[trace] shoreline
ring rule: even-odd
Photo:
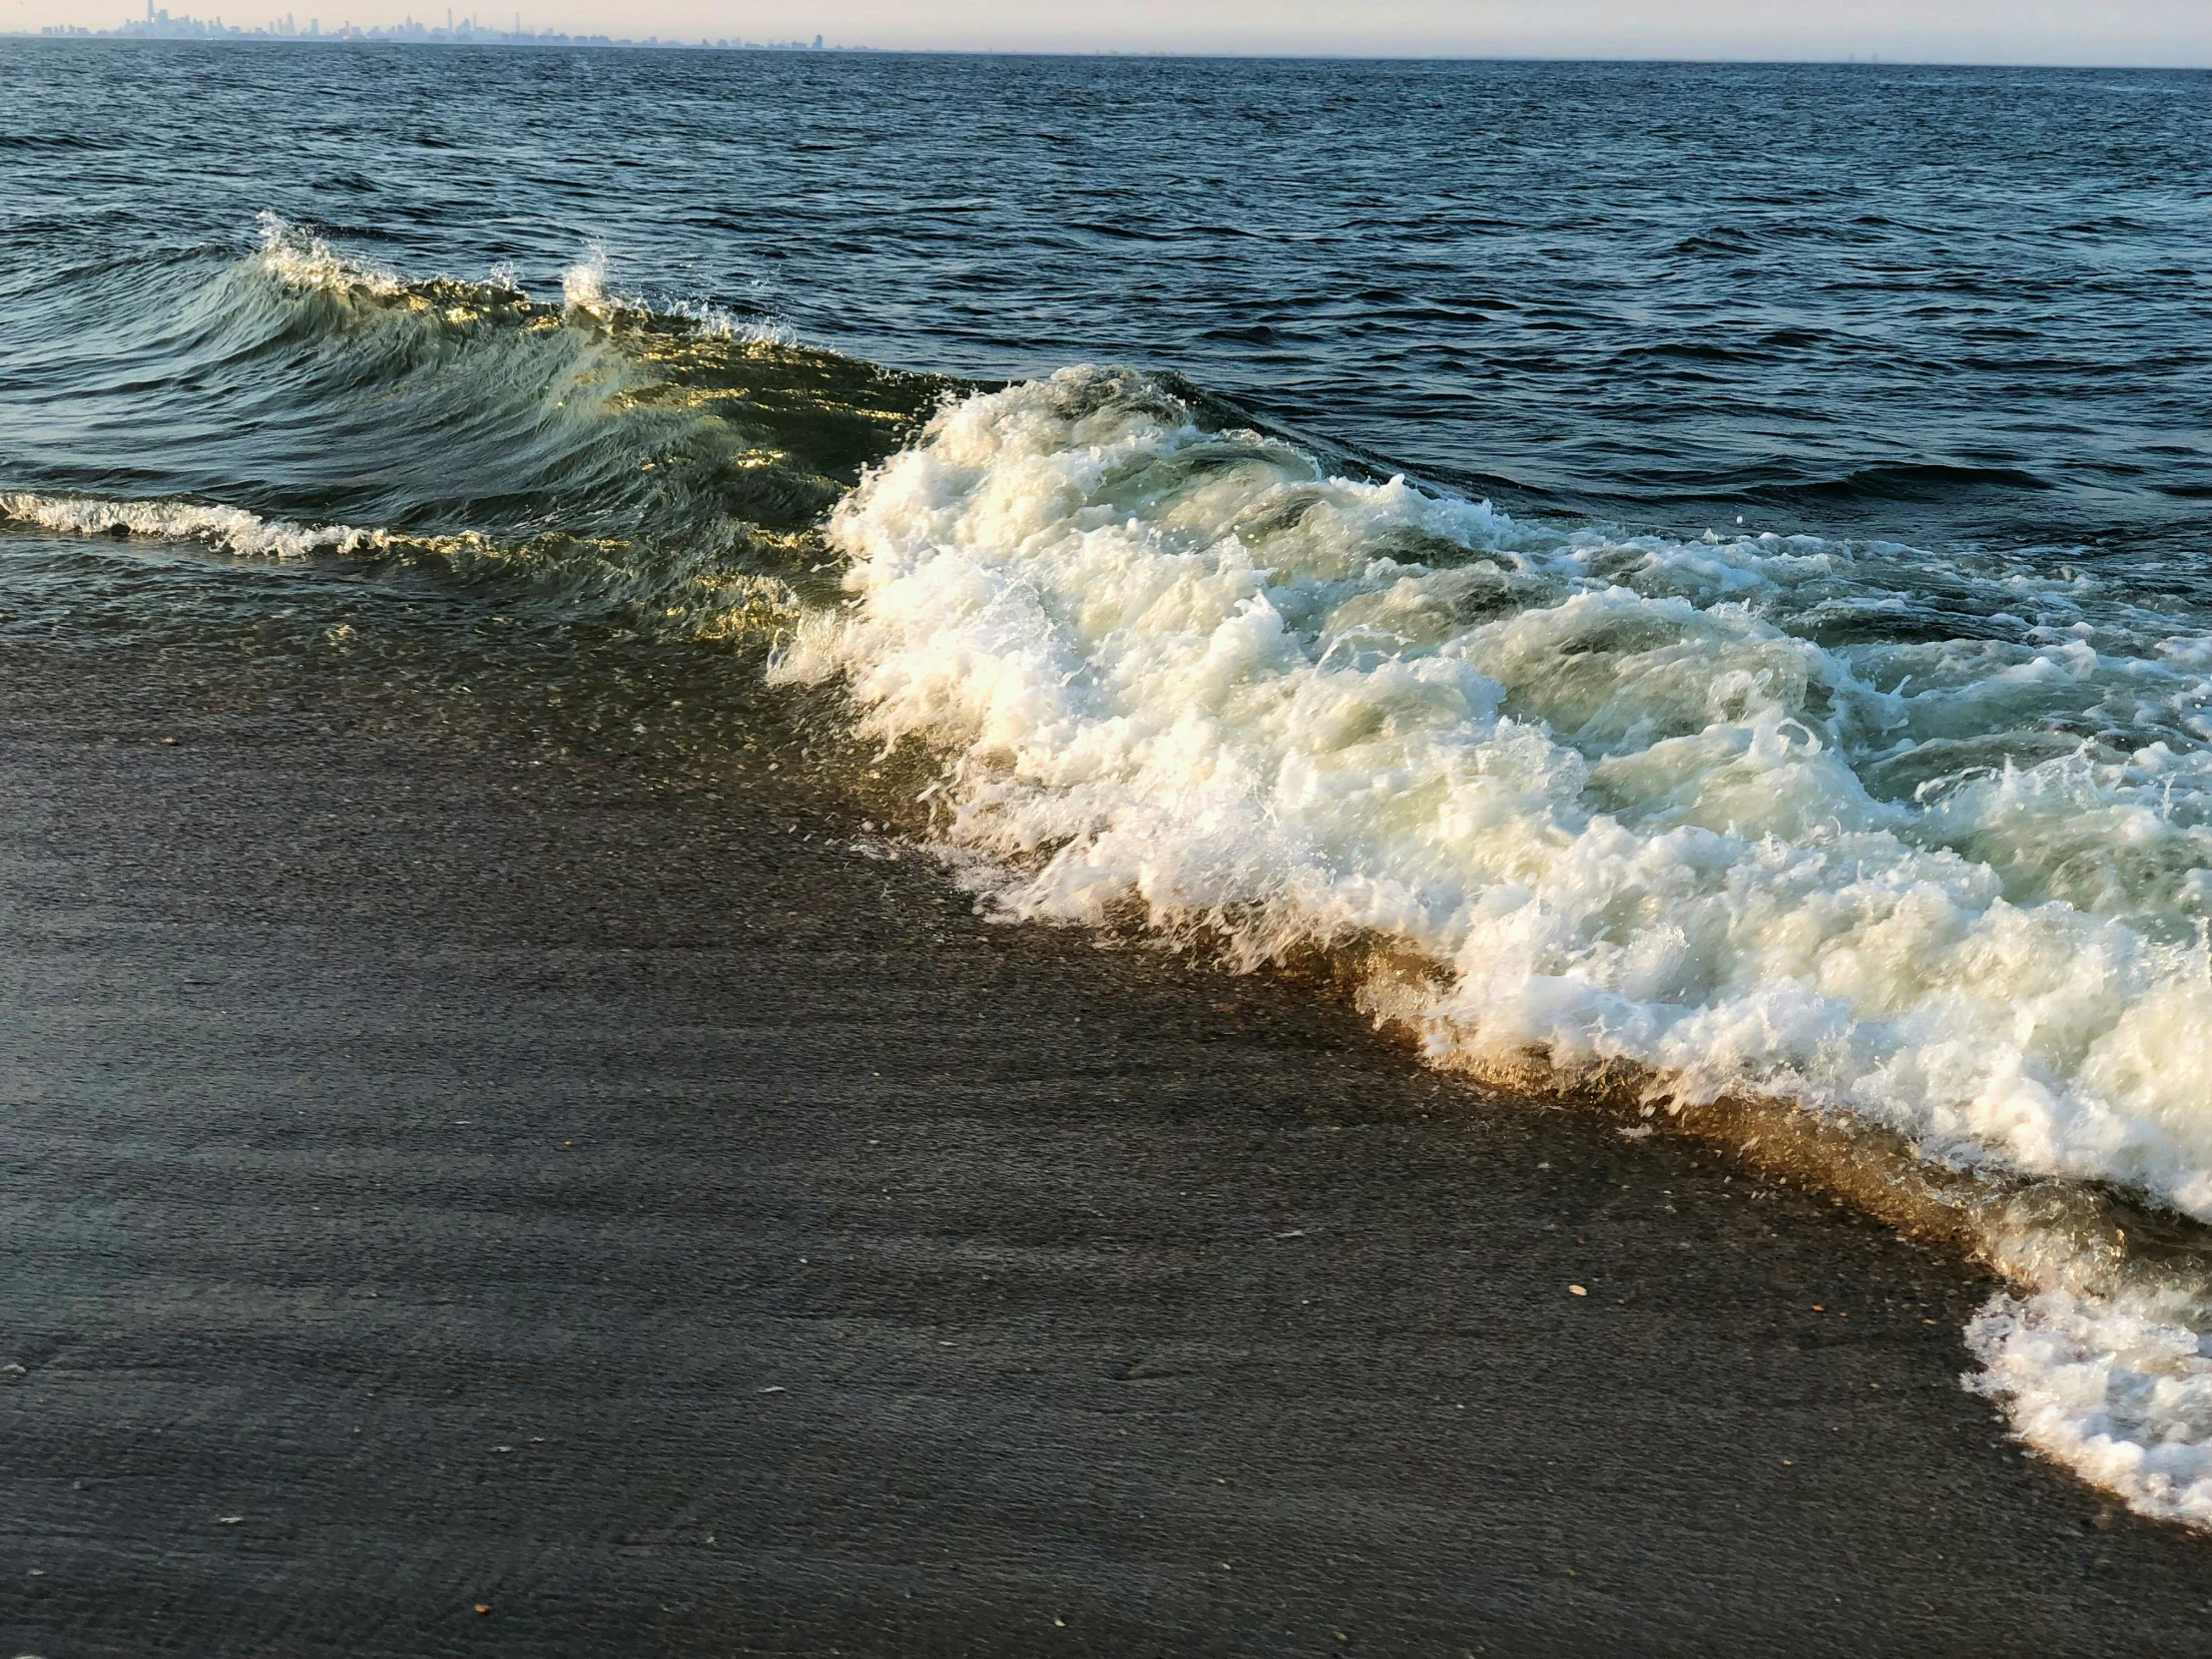
[[[434,690],[314,677],[216,666],[188,709],[169,656],[5,644],[0,768],[13,804],[0,853],[13,1245],[0,1334],[9,1518],[0,1626],[18,1652],[128,1655],[171,1644],[221,1653],[1270,1652],[2189,1652],[2212,1542],[2132,1515],[2016,1446],[1994,1407],[1962,1391],[1960,1327],[1993,1287],[1974,1267],[1704,1146],[1428,1072],[1339,1000],[1065,929],[980,924],[935,859],[859,834],[859,808],[756,771],[709,788],[644,756],[553,751]]]

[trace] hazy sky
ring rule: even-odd
[[[1920,60],[2212,66],[2212,0],[1124,0],[1115,4],[1072,5],[1055,0],[524,0],[520,16],[527,27],[642,36],[808,38],[820,32],[831,43],[892,47],[1723,58],[1841,58],[1851,55]],[[301,29],[312,14],[325,24],[387,25],[408,15],[442,24],[445,0],[157,0],[172,9],[251,26],[292,9]],[[141,0],[0,0],[0,28],[19,30],[62,22],[107,28],[144,10]],[[475,8],[485,26],[512,27],[517,0]]]

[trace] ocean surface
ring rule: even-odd
[[[668,744],[694,769],[790,769],[876,800],[952,858],[986,913],[1152,932],[1254,966],[1332,952],[1440,1067],[1605,1099],[1629,1131],[1723,1120],[1888,1217],[1961,1240],[2005,1278],[1961,1354],[2031,1444],[2150,1515],[2212,1522],[2212,75],[1924,68],[1266,62],[0,41],[0,639],[25,648],[173,653],[181,691],[248,671],[281,692],[338,671],[405,674],[609,745]]]

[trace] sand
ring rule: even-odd
[[[1960,1325],[1990,1289],[1972,1269],[1698,1147],[1435,1078],[1325,993],[1061,931],[983,924],[936,861],[859,831],[862,809],[762,772],[677,774],[621,749],[560,746],[441,694],[306,680],[276,705],[243,681],[188,699],[161,653],[0,646],[0,1048],[6,1129],[0,1380],[0,1645],[35,1655],[1402,1653],[2202,1653],[2212,1542],[2128,1516],[2010,1442],[1993,1407],[1961,1389]]]

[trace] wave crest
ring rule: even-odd
[[[2203,939],[2211,790],[2203,620],[2135,613],[2070,570],[1771,535],[1682,542],[1517,523],[1484,504],[1332,476],[1299,449],[1253,432],[1209,430],[1157,382],[1088,367],[957,403],[837,507],[828,535],[849,561],[850,608],[813,617],[776,671],[791,681],[845,677],[874,737],[917,737],[950,754],[948,837],[992,860],[988,896],[1013,914],[1099,922],[1135,901],[1164,929],[1207,928],[1248,964],[1373,936],[1429,963],[1387,999],[1437,1062],[1491,1075],[1633,1064],[1655,1080],[1648,1104],[1749,1092],[1883,1125],[1940,1166],[2115,1184],[2212,1221],[2212,975]],[[2001,1333],[1976,1327],[1993,1387],[2052,1448],[2018,1374],[2058,1351],[2018,1335],[2065,1324],[2042,1303]],[[2202,1409],[2111,1419],[2129,1431],[2212,1445],[2212,1394]],[[1982,638],[1888,625],[1931,593],[1985,621]],[[2034,1294],[2056,1295],[2049,1256],[1985,1235],[1983,1251]],[[2093,1346],[2118,1292],[2089,1290],[2069,1331]],[[2148,1504],[2075,1444],[2073,1466]],[[2206,1311],[2192,1289],[2167,1309],[2193,1331]]]
[[[387,298],[400,294],[406,286],[396,275],[354,256],[339,255],[324,241],[273,212],[264,211],[256,218],[260,242],[259,263],[262,269],[288,285],[345,295],[358,294]]]
[[[390,532],[342,525],[308,525],[285,519],[270,519],[241,508],[176,501],[130,501],[0,491],[0,520],[69,536],[134,536],[201,543],[244,557],[297,562],[317,555],[345,555],[383,551],[395,545]]]

